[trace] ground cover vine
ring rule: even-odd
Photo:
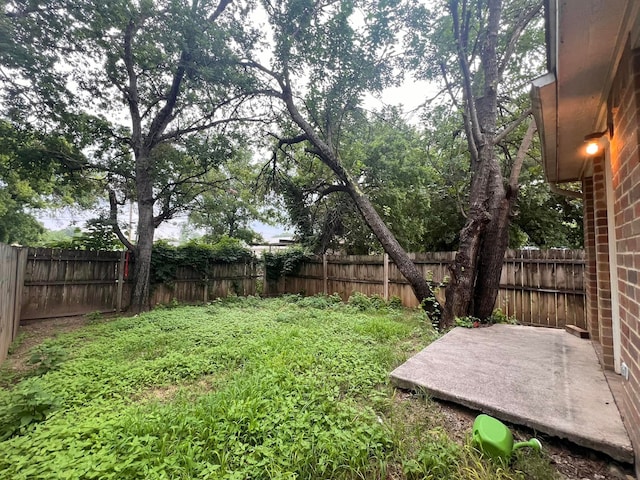
[[[138,478],[282,479],[439,478],[526,478],[523,472],[494,465],[449,439],[443,431],[428,425],[414,429],[394,400],[394,390],[388,386],[388,372],[413,352],[431,342],[436,334],[420,312],[403,310],[380,299],[357,298],[349,304],[340,303],[338,296],[289,297],[267,300],[257,298],[220,300],[207,306],[157,310],[140,316],[97,322],[34,347],[32,369],[8,375],[12,384],[0,389],[0,477],[18,479],[53,478],[133,479]]]

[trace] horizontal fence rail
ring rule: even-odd
[[[507,316],[515,316],[520,323],[561,328],[570,323],[586,329],[584,283],[585,259],[583,251],[563,250],[510,250],[506,252],[500,282],[500,288],[495,307],[501,309]],[[297,274],[284,277],[276,282],[265,281],[265,294],[272,296],[288,293],[309,295],[338,293],[345,301],[354,291],[370,295],[379,295],[386,299],[397,296],[405,306],[413,307],[418,306],[418,302],[409,284],[387,255],[357,256],[343,256],[325,255],[303,263]],[[409,255],[425,277],[436,283],[446,282],[449,272],[448,267],[455,259],[455,252],[435,252]],[[444,292],[442,288],[435,293],[439,300],[444,303]]]
[[[24,290],[22,296],[22,320],[33,320],[56,317],[81,315],[93,312],[120,312],[129,306],[132,287],[131,279],[135,265],[132,258],[123,252],[68,250],[29,248],[24,276]],[[208,265],[206,278],[200,273],[189,267],[177,268],[175,280],[169,285],[151,285],[150,306],[174,302],[190,304],[207,302],[218,297],[224,297],[230,294],[243,295],[255,295],[257,277],[255,261],[249,260],[236,263],[219,263]]]
[[[18,319],[27,320],[87,314],[93,312],[117,312],[126,310],[129,305],[132,286],[133,261],[123,252],[101,252],[31,248],[15,248],[0,244],[0,254],[3,261],[0,265],[0,355],[8,347],[14,335]],[[152,286],[150,305],[169,304],[175,300],[181,303],[203,303],[232,294],[243,296],[256,294],[258,284],[262,278],[265,296],[273,296],[288,293],[301,293],[306,295],[339,293],[345,301],[354,291],[386,298],[398,297],[405,306],[414,307],[418,303],[410,286],[386,255],[359,256],[325,255],[303,263],[296,275],[289,275],[274,283],[259,275],[255,260],[209,265],[206,275],[187,266],[178,268],[174,282]],[[584,283],[585,260],[583,251],[563,250],[510,250],[505,255],[496,307],[525,324],[556,327],[572,324],[586,328]],[[437,284],[447,280],[449,266],[456,256],[454,252],[409,254],[424,276]],[[439,301],[444,302],[444,289],[436,290]]]

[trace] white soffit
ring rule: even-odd
[[[557,7],[557,32],[551,32],[551,45],[555,45],[557,50],[555,62],[551,60],[551,65],[556,65],[557,122],[555,156],[552,152],[554,145],[545,143],[545,169],[548,179],[553,182],[565,182],[582,178],[587,163],[583,148],[585,135],[606,129],[606,105],[608,93],[631,28],[637,19],[640,2],[636,0],[551,0]],[[543,111],[556,107],[542,87],[539,91]],[[553,126],[545,122],[544,131]],[[545,136],[551,141],[551,135],[545,131]],[[545,119],[551,115],[543,113]],[[555,55],[552,49],[549,55]],[[549,11],[553,15],[553,7]]]

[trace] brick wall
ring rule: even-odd
[[[623,382],[624,390],[622,412],[636,452],[636,465],[640,465],[640,250],[640,49],[632,50],[628,49],[621,61],[610,95],[609,103],[612,108],[614,131],[610,146],[615,218],[615,237],[617,252],[619,298],[620,302],[621,360],[628,365],[630,372],[629,381]]]
[[[598,324],[597,337],[601,345],[603,366],[607,369],[613,370],[614,366],[611,299],[610,261],[609,256],[607,204],[605,176],[605,155],[599,155],[593,159],[593,175],[592,179],[593,197],[593,210],[595,245],[594,253],[596,268],[596,277],[597,293],[596,297],[598,317]]]
[[[596,246],[595,237],[594,198],[594,192],[593,177],[584,178],[582,187],[583,195],[584,242],[586,258],[585,273],[585,291],[586,295],[585,304],[585,308],[587,327],[591,337],[595,342],[599,342],[599,336],[597,278],[595,247]]]

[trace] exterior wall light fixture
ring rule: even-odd
[[[586,144],[585,151],[588,156],[593,156],[597,154],[600,150],[601,145],[600,144],[600,138],[604,136],[609,130],[604,130],[606,131],[592,133],[584,137],[584,140]]]

